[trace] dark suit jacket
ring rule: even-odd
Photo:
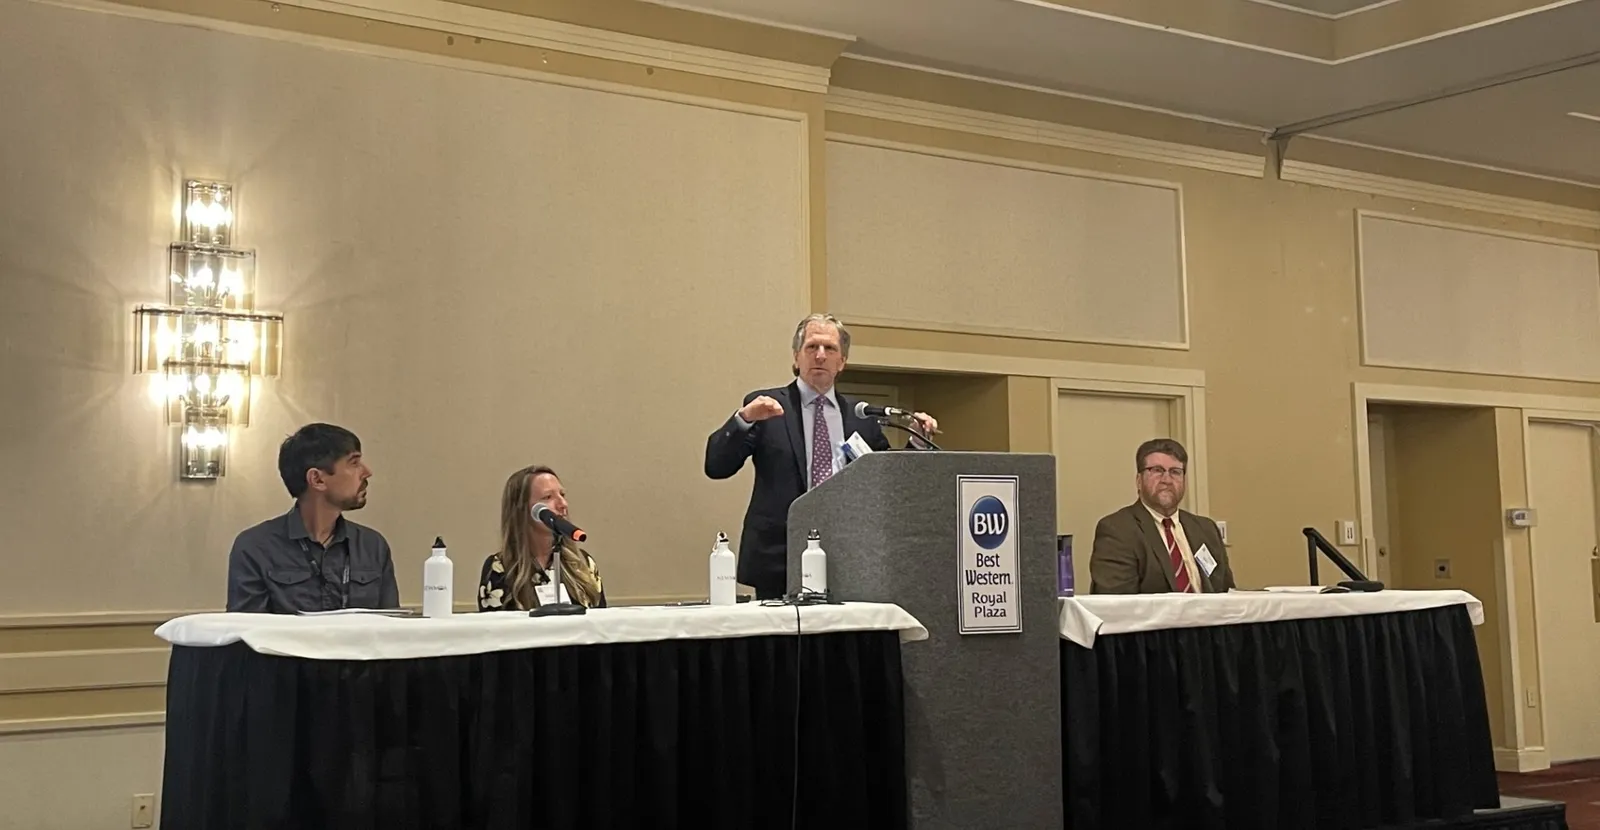
[[[755,588],[762,597],[783,595],[787,585],[787,514],[790,504],[806,491],[808,481],[801,395],[797,382],[786,387],[754,391],[744,398],[745,404],[764,394],[776,400],[784,407],[784,415],[753,424],[747,431],[732,416],[708,437],[704,471],[710,479],[728,479],[739,472],[747,459],[754,459],[755,478],[739,541],[738,582]],[[836,438],[841,442],[857,432],[875,452],[890,449],[889,443],[877,421],[858,419],[852,410],[856,402],[835,390],[835,398],[841,411],[844,434]]]
[[[1092,594],[1124,594],[1172,592],[1178,590],[1162,530],[1148,509],[1138,501],[1101,519],[1096,527],[1090,565]],[[1236,586],[1219,528],[1213,520],[1180,510],[1177,516],[1193,553],[1197,554],[1203,544],[1217,562],[1216,567],[1209,577],[1197,566],[1202,591],[1206,593],[1223,593]]]

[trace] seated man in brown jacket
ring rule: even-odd
[[[1141,445],[1136,454],[1136,485],[1140,500],[1101,519],[1096,527],[1090,564],[1092,594],[1162,593],[1166,592],[1223,593],[1236,586],[1219,528],[1213,520],[1177,509],[1186,492],[1187,452],[1178,441],[1156,438]]]

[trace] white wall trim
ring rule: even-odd
[[[856,369],[911,370],[945,373],[966,373],[1056,378],[1064,379],[1149,384],[1178,387],[1205,387],[1204,370],[1127,364],[1096,363],[1040,358],[858,345],[853,347],[849,362]]]
[[[1548,753],[1545,747],[1531,747],[1517,749],[1494,747],[1494,764],[1496,771],[1522,773],[1549,769],[1551,765]]]
[[[0,735],[27,734],[158,726],[165,725],[165,712],[161,711],[23,719],[0,721]]]
[[[23,652],[0,655],[0,693],[39,692],[165,685],[170,647],[99,649],[41,652]]]
[[[1130,136],[1051,122],[997,114],[869,92],[836,88],[828,92],[826,111],[838,113],[1113,156],[1202,169],[1262,179],[1265,174],[1265,157],[1261,156]]]
[[[1402,179],[1308,162],[1284,160],[1279,175],[1282,180],[1433,204],[1478,212],[1591,229],[1600,229],[1600,211],[1554,204]]]
[[[830,69],[602,30],[436,0],[278,0],[282,4],[380,21],[621,62],[820,94],[828,90]],[[145,8],[109,0],[34,0],[48,4],[256,36],[429,63],[460,62],[477,68],[501,65],[433,55],[198,16]],[[537,73],[512,67],[499,67],[502,75],[545,74],[549,80],[565,77],[552,73]]]

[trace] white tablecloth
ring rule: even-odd
[[[1187,594],[1089,595],[1059,599],[1059,624],[1061,637],[1091,649],[1097,636],[1166,629],[1269,622],[1284,620],[1362,615],[1426,609],[1459,604],[1466,605],[1474,626],[1484,622],[1482,603],[1470,593],[1457,590],[1414,591],[1386,590],[1380,592],[1323,594],[1305,590],[1235,591],[1223,594]]]
[[[533,618],[517,612],[465,613],[442,619],[388,617],[372,615],[307,616],[233,613],[196,614],[174,619],[157,628],[156,635],[176,646],[220,646],[242,641],[261,654],[317,659],[377,660],[450,656],[545,647],[657,641],[675,639],[712,639],[791,634],[797,631],[796,609],[791,606],[766,606],[751,602],[734,606],[628,607],[593,609],[581,616]],[[926,639],[929,633],[915,618],[895,604],[850,603],[800,607],[798,628],[804,634],[875,630],[898,631],[902,642]]]

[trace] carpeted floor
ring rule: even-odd
[[[1569,830],[1600,830],[1600,759],[1555,766],[1548,770],[1529,773],[1498,773],[1500,791],[1504,795],[1564,802]]]

